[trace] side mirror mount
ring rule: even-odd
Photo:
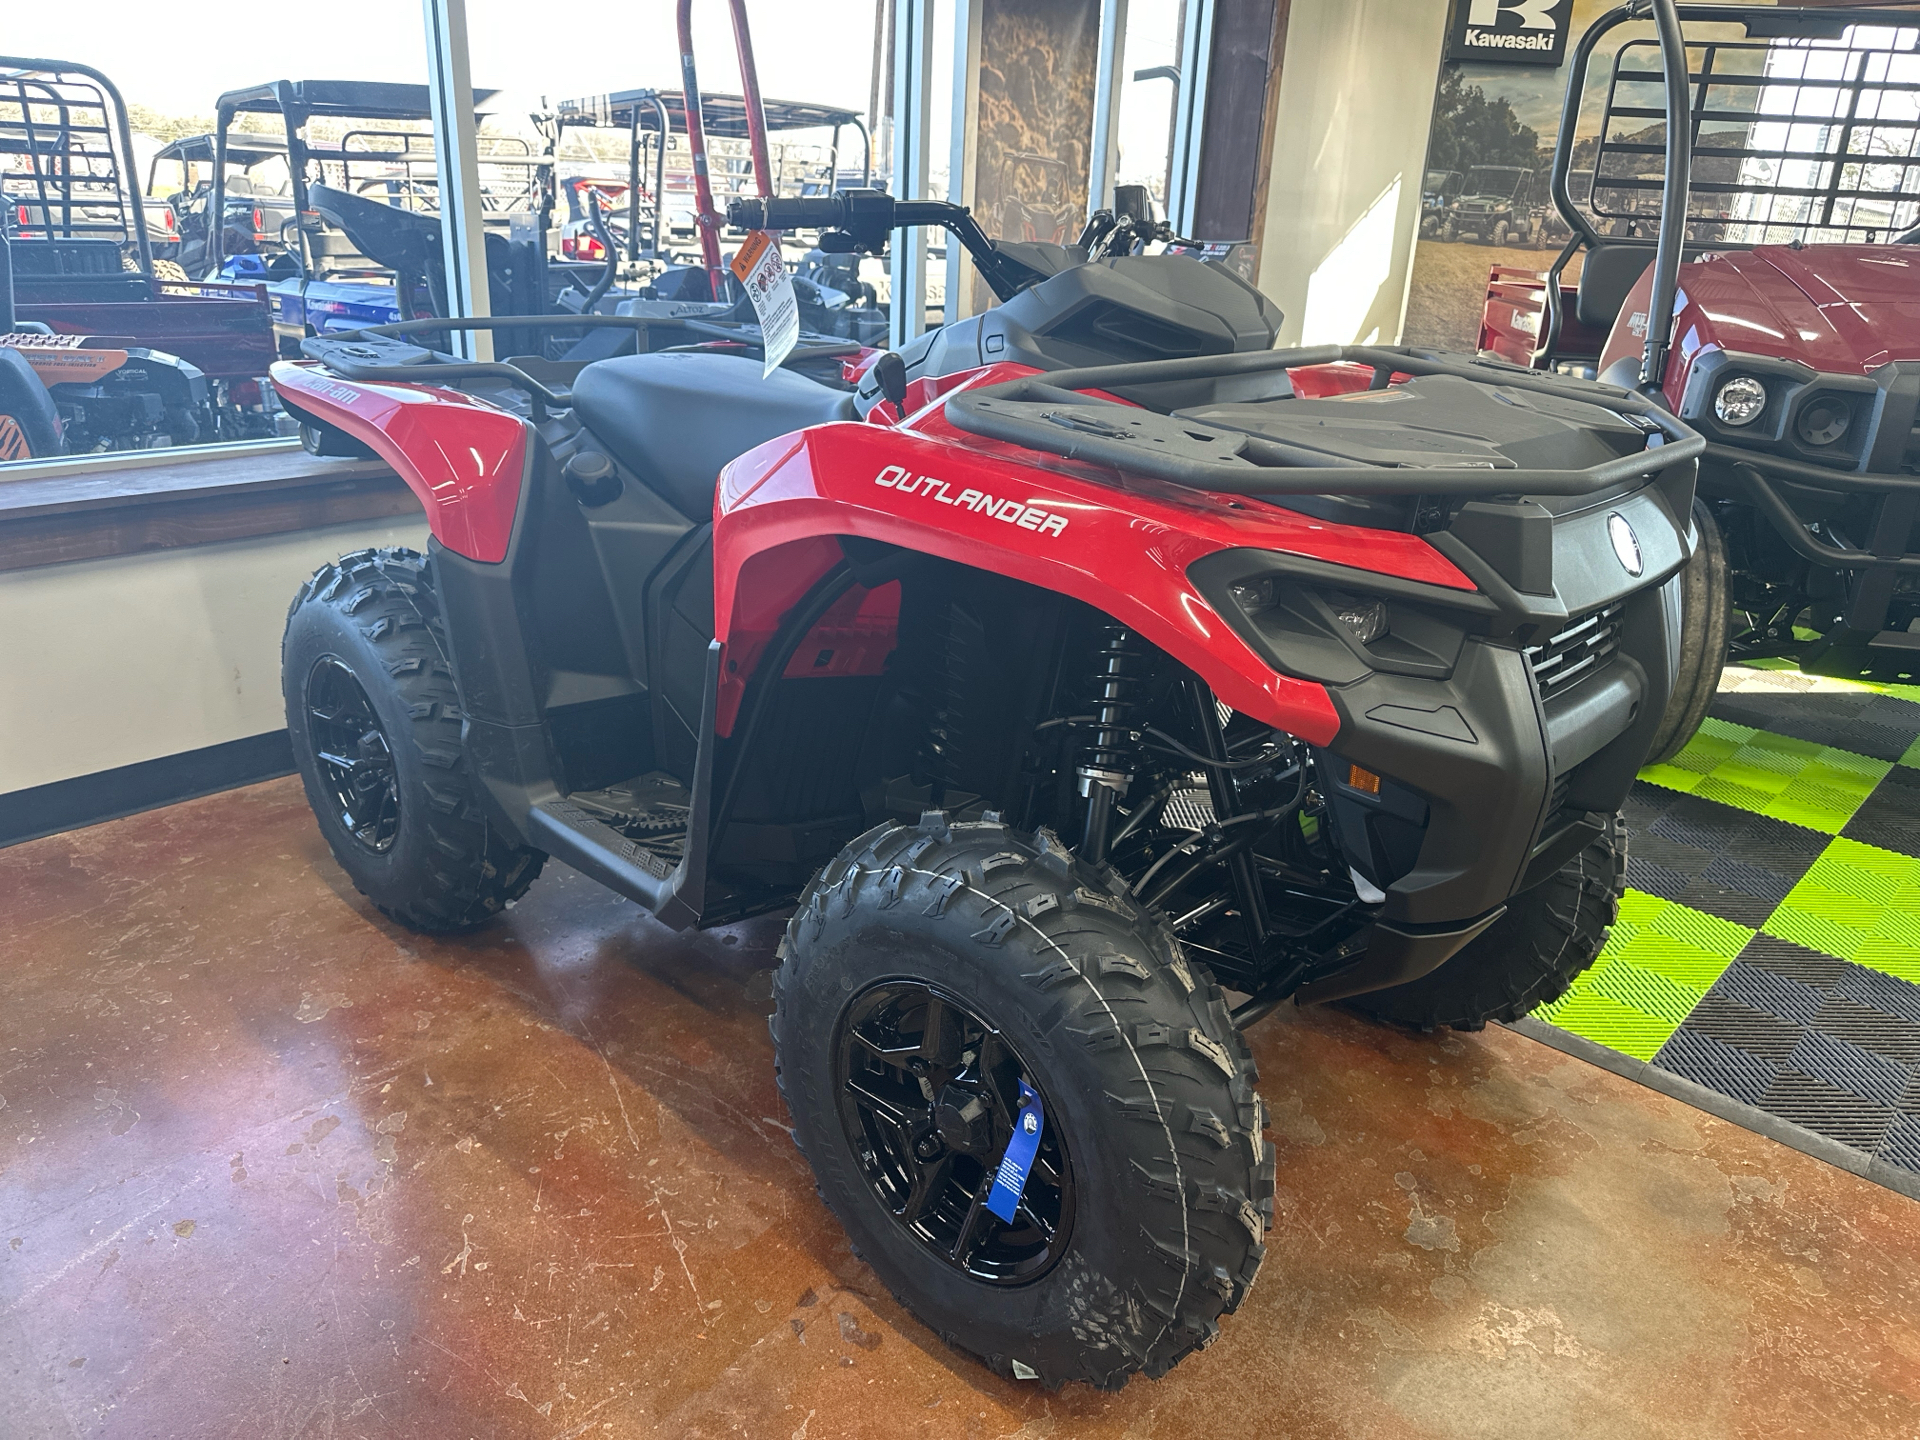
[[[1153,219],[1153,203],[1148,187],[1141,185],[1115,185],[1113,210],[1118,217],[1141,224],[1150,224]]]
[[[893,405],[896,415],[904,418],[907,393],[907,379],[905,362],[897,352],[889,351],[879,357],[873,364],[873,376],[885,399]]]

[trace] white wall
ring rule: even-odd
[[[1447,0],[1292,0],[1281,80],[1259,285],[1286,313],[1279,344],[1397,343],[1403,321],[1433,102],[1444,38]]]
[[[280,729],[285,725],[279,685],[279,648],[286,610],[296,589],[319,565],[352,550],[385,544],[426,545],[423,519],[357,523],[282,535],[0,573],[0,794]]]

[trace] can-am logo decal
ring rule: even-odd
[[[350,405],[360,400],[362,392],[358,389],[333,380],[317,377],[311,377],[306,385],[298,387],[334,400],[345,405]]]
[[[876,475],[875,484],[902,494],[917,494],[941,504],[964,507],[975,513],[988,515],[997,520],[1045,535],[1058,536],[1067,528],[1068,518],[1010,498],[1000,498],[970,487],[955,494],[948,483],[927,475],[915,475],[903,467],[891,464]]]
[[[1625,517],[1615,511],[1607,517],[1608,532],[1616,558],[1629,575],[1637,577],[1643,572],[1642,552],[1635,532]]]

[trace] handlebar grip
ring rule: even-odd
[[[847,223],[847,209],[840,196],[818,197],[779,197],[738,199],[729,204],[728,219],[730,225],[746,229],[838,228]]]

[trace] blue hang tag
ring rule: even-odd
[[[985,1207],[1004,1222],[1011,1223],[1027,1182],[1044,1130],[1044,1114],[1040,1096],[1023,1079],[1020,1083],[1020,1109],[1015,1121],[1014,1131],[998,1169]]]

